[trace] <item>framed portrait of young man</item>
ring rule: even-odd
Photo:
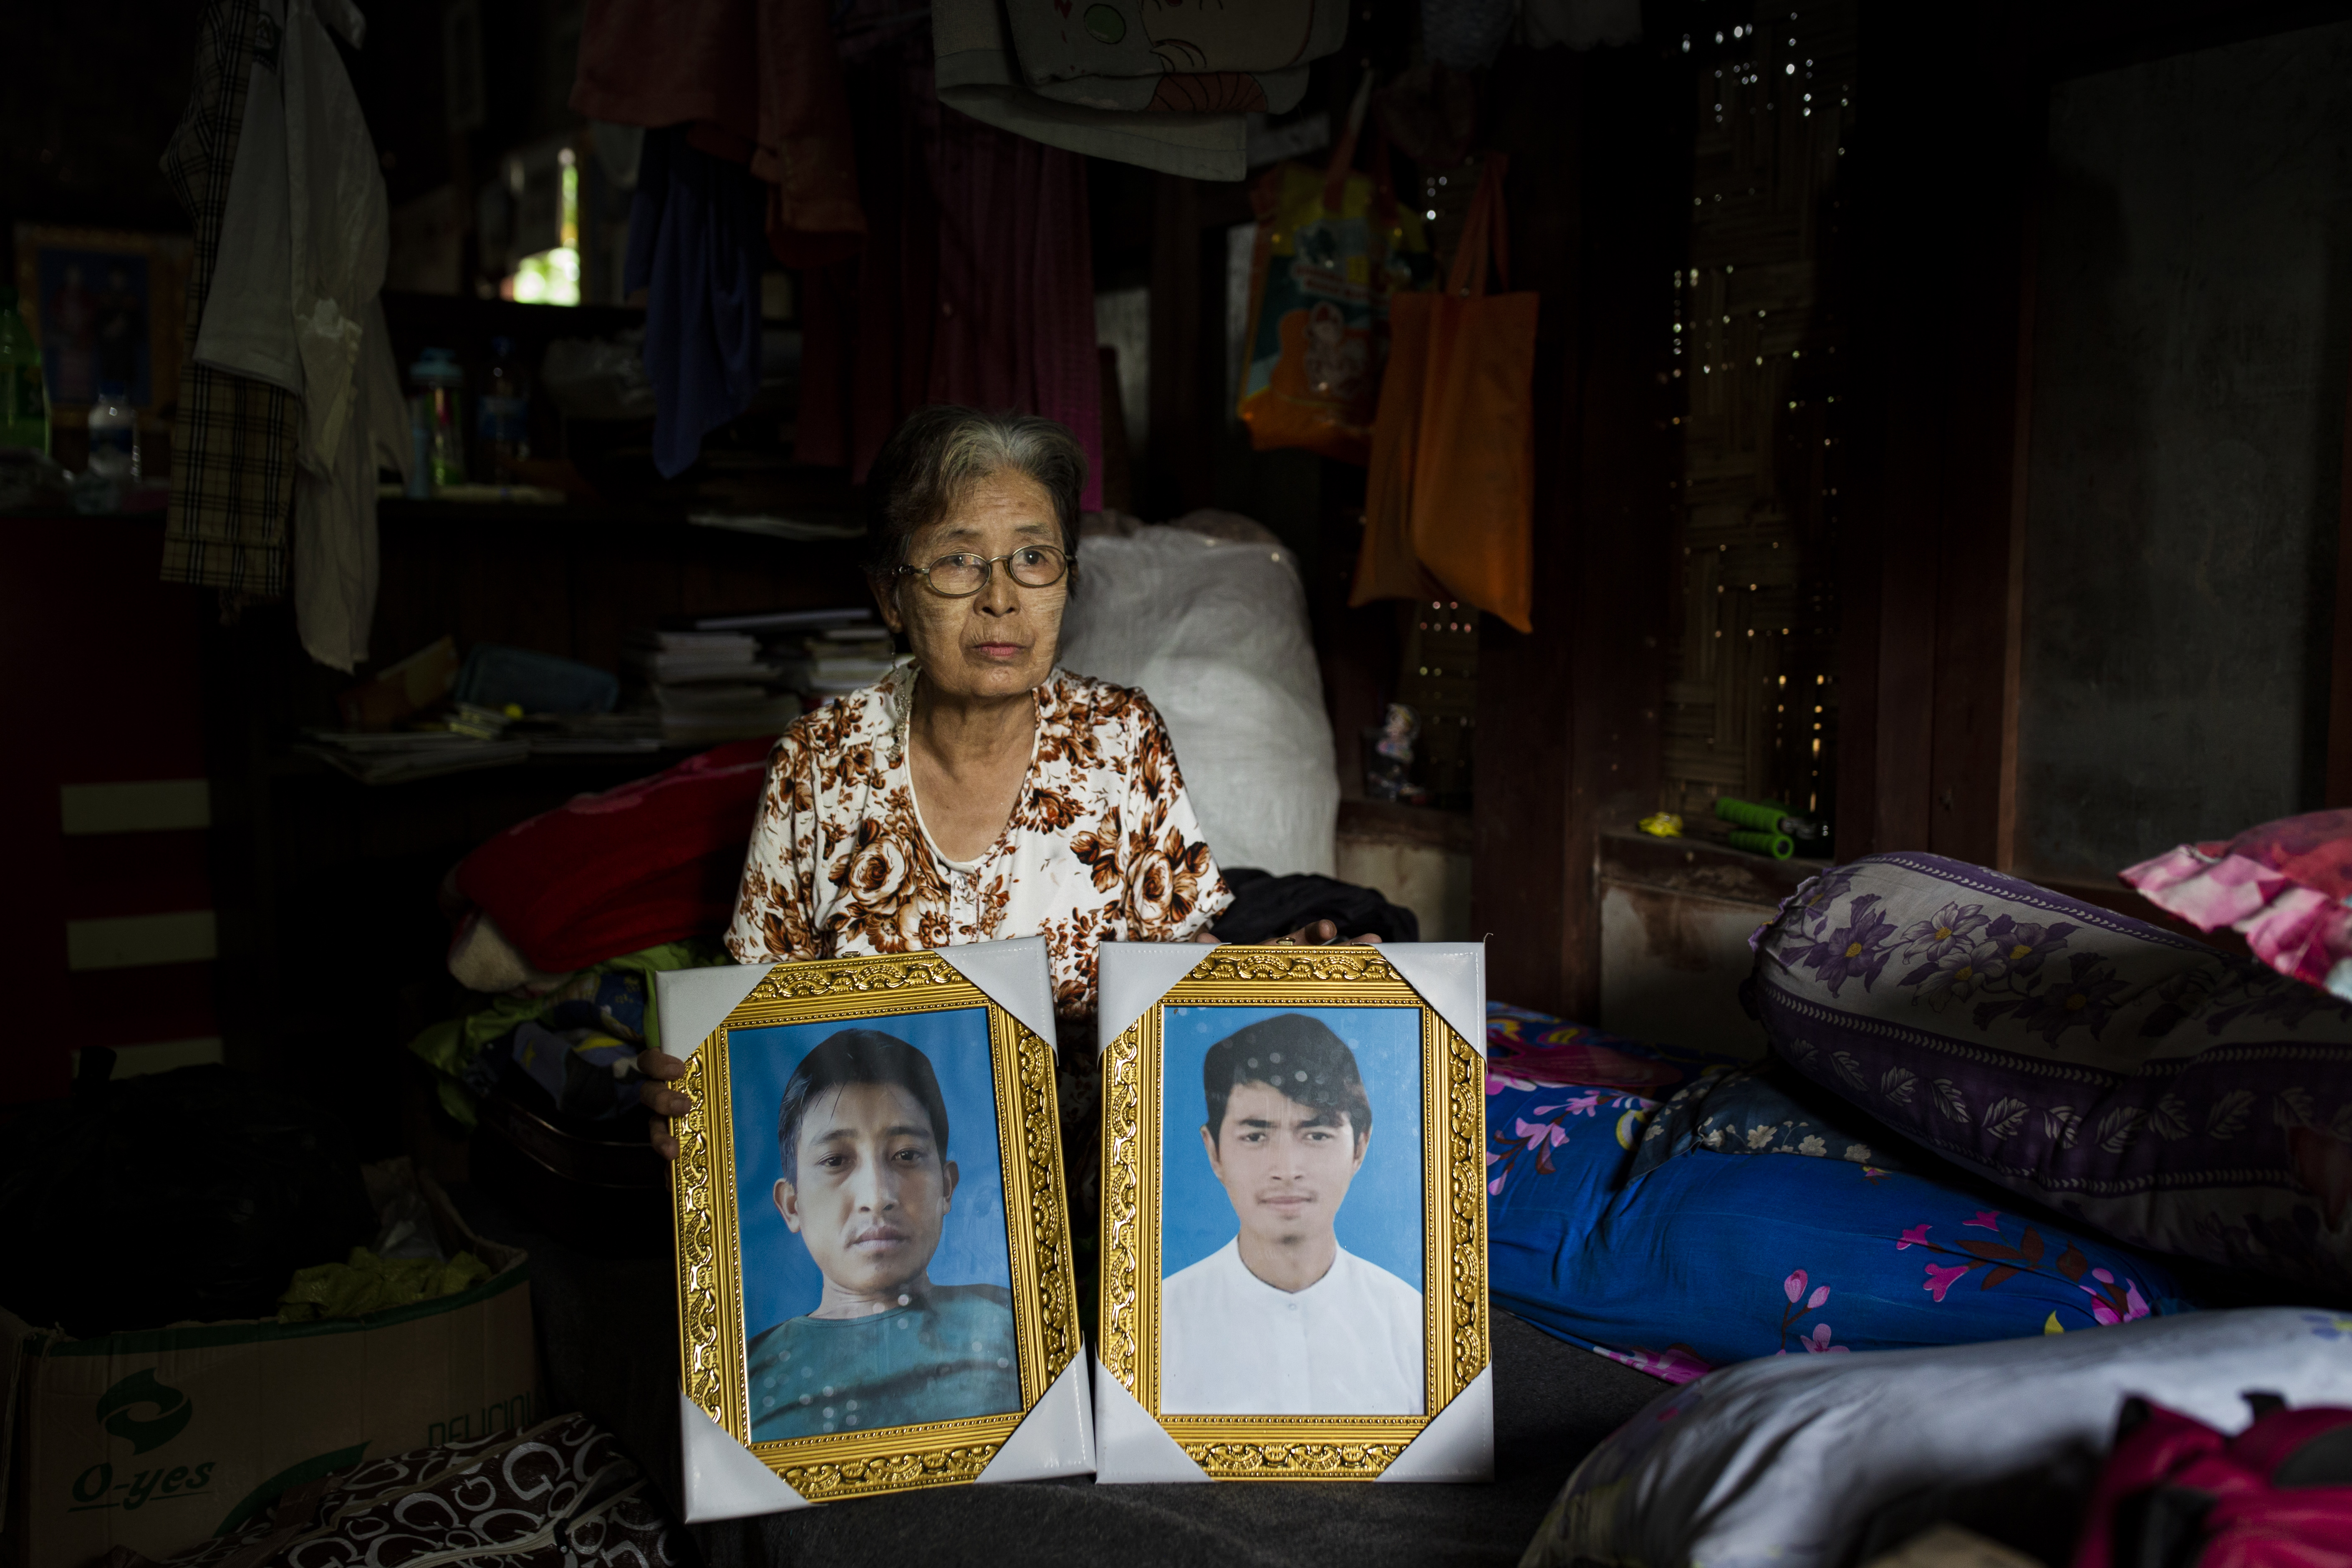
[[[667,1048],[687,1058],[694,1110],[673,1126],[680,1146],[672,1178],[680,1320],[681,1422],[686,1514],[694,1522],[913,1489],[1083,1474],[1092,1470],[1091,1414],[1082,1358],[1055,1102],[1054,1022],[1045,943],[1034,938],[929,952],[673,972],[657,977],[659,1015]]]
[[[1097,1474],[1099,1480],[1481,1480],[1492,1478],[1492,1414],[1486,1265],[1483,949],[1474,944],[1213,947],[1106,943],[1101,950],[1103,1122],[1100,1320],[1095,1385]]]

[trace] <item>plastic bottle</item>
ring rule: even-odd
[[[416,416],[422,431],[423,467],[434,490],[467,481],[461,412],[465,373],[449,349],[427,347],[409,373],[417,395]]]
[[[513,366],[514,348],[512,339],[502,336],[492,339],[492,363],[488,374],[488,389],[478,400],[477,437],[488,471],[484,477],[494,481],[510,477],[530,454],[528,437],[528,401]]]
[[[17,309],[18,294],[14,287],[0,286],[0,446],[32,447],[47,454],[49,447],[49,419],[40,353]]]
[[[89,448],[89,467],[91,472],[125,487],[142,477],[142,450],[135,413],[129,405],[127,389],[119,383],[101,383],[88,416]]]

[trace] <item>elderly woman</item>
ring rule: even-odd
[[[727,942],[738,962],[755,963],[916,950],[1039,934],[1047,940],[1057,1015],[1075,1022],[1095,1012],[1097,947],[1101,941],[1213,941],[1206,928],[1231,901],[1186,795],[1166,727],[1143,694],[1055,668],[1060,625],[1071,588],[1085,456],[1066,428],[1044,418],[939,406],[913,414],[884,447],[870,474],[866,573],[884,621],[909,645],[914,658],[872,688],[838,699],[795,722],[775,746]],[[677,1090],[649,1089],[646,1100],[657,1116],[683,1115],[691,1102]],[[682,1077],[684,1063],[651,1051],[641,1061],[652,1078]],[[1336,932],[1327,921],[1286,940],[1328,941]],[[667,1122],[655,1121],[654,1142],[675,1157]]]

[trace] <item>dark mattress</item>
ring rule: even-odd
[[[787,1514],[696,1527],[694,1533],[711,1568],[772,1568],[808,1563],[832,1568],[979,1563],[1189,1565],[1230,1568],[1280,1564],[1515,1564],[1565,1479],[1590,1449],[1665,1387],[1658,1381],[1549,1336],[1497,1310],[1493,1318],[1497,1479],[1488,1486],[1379,1485],[1291,1482],[1098,1487],[1087,1480],[950,1489],[827,1505]],[[578,1408],[617,1435],[670,1489],[677,1478],[675,1297],[669,1261],[590,1258],[541,1235],[475,1192],[452,1194],[480,1234],[529,1248],[548,1414]]]

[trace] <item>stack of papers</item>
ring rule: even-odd
[[[520,763],[529,758],[532,747],[527,740],[482,739],[445,730],[375,733],[313,729],[306,731],[310,740],[293,748],[299,753],[313,756],[366,784],[385,784],[446,773]]]
[[[888,673],[897,661],[892,636],[882,626],[848,626],[827,628],[776,646],[781,656],[781,679],[792,689],[819,701],[872,685]]]
[[[866,619],[871,612],[852,610],[781,612],[724,618],[729,624],[716,625],[708,620],[678,627],[630,633],[625,649],[625,666],[642,685],[637,716],[652,722],[665,745],[699,746],[779,734],[804,710],[800,664],[778,655],[777,639],[790,639],[797,652],[798,635]],[[855,684],[866,684],[881,674],[878,669]],[[871,640],[874,633],[860,629],[857,635]]]

